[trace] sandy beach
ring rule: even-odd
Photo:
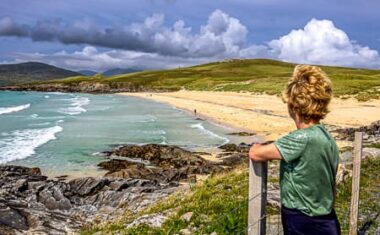
[[[295,129],[294,124],[288,116],[286,106],[282,101],[280,97],[269,95],[254,95],[247,93],[225,92],[195,91],[184,91],[161,93],[119,93],[122,95],[134,96],[153,100],[166,103],[193,113],[195,108],[199,115],[203,116],[214,122],[230,126],[237,129],[255,132],[267,140],[273,140]],[[380,100],[373,100],[364,102],[360,102],[352,98],[344,99],[334,98],[331,103],[330,108],[331,111],[322,123],[339,127],[357,127],[370,124],[372,122],[380,119]]]

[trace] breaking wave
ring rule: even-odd
[[[28,104],[23,105],[10,107],[0,107],[0,115],[9,113],[18,112],[25,109],[29,108],[32,105]]]

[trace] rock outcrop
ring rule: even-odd
[[[98,164],[101,168],[108,170],[107,177],[131,178],[135,178],[151,180],[157,180],[160,182],[165,183],[183,181],[194,181],[197,174],[209,174],[222,171],[224,167],[203,159],[198,153],[188,151],[179,147],[166,145],[149,144],[140,146],[136,145],[126,145],[111,151],[104,152],[104,155],[111,160]]]
[[[336,138],[340,140],[354,141],[354,138],[355,132],[363,132],[363,142],[366,143],[379,143],[380,141],[380,121],[376,121],[367,126],[363,126],[358,128],[343,128],[332,131],[337,133],[337,137]]]
[[[115,179],[103,178],[97,179],[89,177],[75,179],[68,182],[63,182],[47,179],[47,177],[42,175],[38,168],[30,168],[18,166],[0,166],[0,228],[1,234],[35,233],[38,234],[66,234],[76,231],[81,228],[84,224],[98,220],[105,220],[113,218],[126,209],[133,211],[138,211],[160,199],[165,197],[177,190],[177,184],[173,183],[164,185],[155,180],[133,179]]]
[[[170,89],[158,89],[145,87],[140,85],[127,82],[92,82],[82,81],[84,82],[62,83],[39,83],[24,84],[9,86],[4,86],[0,87],[0,90],[23,91],[31,91],[54,92],[66,92],[73,93],[77,92],[86,93],[97,93],[104,94],[108,93],[127,92],[156,92],[175,91]]]
[[[232,168],[235,164],[240,164],[246,156],[246,146],[242,145],[236,148],[241,148],[241,159],[237,161],[226,161],[219,163],[208,161],[202,158],[199,153],[188,151],[179,147],[166,145],[149,144],[140,146],[136,145],[126,145],[104,153],[104,156],[109,160],[99,163],[100,167],[108,171],[104,177],[97,178],[87,177],[74,179],[66,182],[61,179],[53,180],[42,175],[40,169],[17,166],[5,165],[0,166],[0,228],[1,234],[33,233],[42,234],[61,234],[74,233],[87,224],[112,219],[126,210],[136,212],[178,190],[180,181],[195,182],[198,174],[206,175]]]

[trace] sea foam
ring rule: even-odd
[[[81,113],[88,111],[84,108],[82,108],[90,103],[90,99],[86,97],[76,97],[69,99],[71,102],[71,103],[68,108],[63,108],[59,109],[59,112],[62,113],[70,115],[77,115]]]
[[[30,107],[30,104],[27,104],[18,106],[6,107],[0,107],[0,115],[10,113],[16,112],[26,109]]]
[[[191,125],[192,128],[198,129],[205,134],[206,134],[210,136],[215,137],[215,138],[220,139],[224,141],[221,145],[225,144],[229,142],[229,139],[225,137],[223,137],[211,131],[206,129],[202,124],[203,123],[199,123]]]
[[[35,149],[40,146],[52,140],[56,139],[55,133],[62,132],[63,128],[59,126],[52,127],[39,129],[31,129],[17,130],[9,133],[5,133],[6,138],[0,140],[0,164],[2,164],[15,160],[27,158],[35,153]]]

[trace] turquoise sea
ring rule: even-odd
[[[187,113],[168,105],[144,99],[117,95],[101,95],[58,93],[26,92],[20,92],[0,91],[0,164],[10,164],[40,167],[44,174],[69,174],[97,169],[96,164],[103,159],[98,153],[122,144],[141,144],[152,143],[177,145],[192,150],[207,150],[229,142],[238,142],[242,140],[226,134],[234,130],[198,119]]]

